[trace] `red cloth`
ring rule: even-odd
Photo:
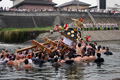
[[[116,11],[113,12],[116,13]]]
[[[65,30],[67,28],[67,24],[65,24],[64,27]]]
[[[91,37],[89,35],[86,39],[87,43]]]
[[[56,25],[54,29],[54,31],[57,31],[58,29],[58,25]]]
[[[85,21],[83,20],[85,19],[81,18],[81,22]]]

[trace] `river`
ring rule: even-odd
[[[84,63],[81,64],[81,63],[70,65],[63,64],[58,70],[56,70],[52,67],[50,63],[46,63],[41,67],[36,66],[36,68],[31,71],[27,72],[23,71],[17,71],[15,70],[11,72],[8,67],[1,65],[0,66],[0,80],[110,80],[118,78],[120,78],[120,41],[112,41],[110,42],[98,42],[98,45],[106,46],[109,47],[111,52],[113,52],[113,55],[111,56],[107,56],[103,54],[102,53],[102,57],[106,60],[105,61],[104,63],[100,65],[93,63],[88,63],[90,64]],[[0,43],[0,53],[3,48],[8,49],[11,53],[16,51],[14,50],[18,48],[16,47],[25,47],[28,45],[20,44],[8,44]]]

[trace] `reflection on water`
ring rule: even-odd
[[[22,71],[16,71],[14,68],[12,72],[8,67],[7,67],[4,65],[0,65],[0,80],[111,80],[115,78],[120,78],[119,76],[120,74],[120,53],[119,55],[120,49],[120,43],[119,41],[117,42],[101,42],[97,43],[103,46],[107,46],[111,48],[109,49],[115,54],[112,56],[107,56],[102,54],[102,56],[105,60],[106,61],[102,64],[88,63],[90,64],[84,63],[76,63],[72,65],[63,64],[62,67],[60,67],[56,72],[55,68],[52,67],[50,63],[46,63],[42,66],[44,67],[35,66],[37,67],[33,70],[28,72]],[[23,45],[7,44],[0,44],[0,49],[4,48],[10,50],[8,51],[14,52],[17,47],[24,47],[27,45]]]

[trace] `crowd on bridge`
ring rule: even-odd
[[[0,11],[10,11],[23,12],[36,12],[49,11],[57,11],[54,9],[50,9],[52,8],[48,9],[30,9],[18,8],[12,8],[4,7],[6,8],[0,7]]]
[[[36,12],[49,11],[62,11],[75,12],[89,12],[93,13],[91,12],[100,13],[114,13],[115,14],[120,13],[118,10],[113,10],[99,9],[68,9],[70,8],[66,9],[59,8],[59,7],[55,9],[50,9],[52,8],[48,9],[40,9],[38,8],[34,9],[20,8],[15,8],[3,7],[5,8],[1,7],[0,6],[0,11],[11,11],[24,12]]]

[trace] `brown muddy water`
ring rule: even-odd
[[[102,64],[88,63],[90,64],[84,63],[79,63],[71,65],[63,64],[57,71],[52,67],[50,63],[46,63],[41,67],[36,66],[36,68],[31,71],[27,72],[23,71],[19,71],[13,70],[12,73],[8,67],[4,65],[0,65],[0,80],[110,80],[120,78],[120,41],[113,41],[111,42],[98,42],[98,45],[100,45],[104,46],[109,47],[111,52],[113,52],[113,55],[111,56],[107,56],[103,54],[102,55],[102,56],[105,60],[106,61]],[[5,48],[6,49],[10,51],[11,53],[15,51],[17,48],[18,47],[25,47],[28,45],[20,44],[6,44],[0,43],[0,51],[1,53],[1,49]]]

